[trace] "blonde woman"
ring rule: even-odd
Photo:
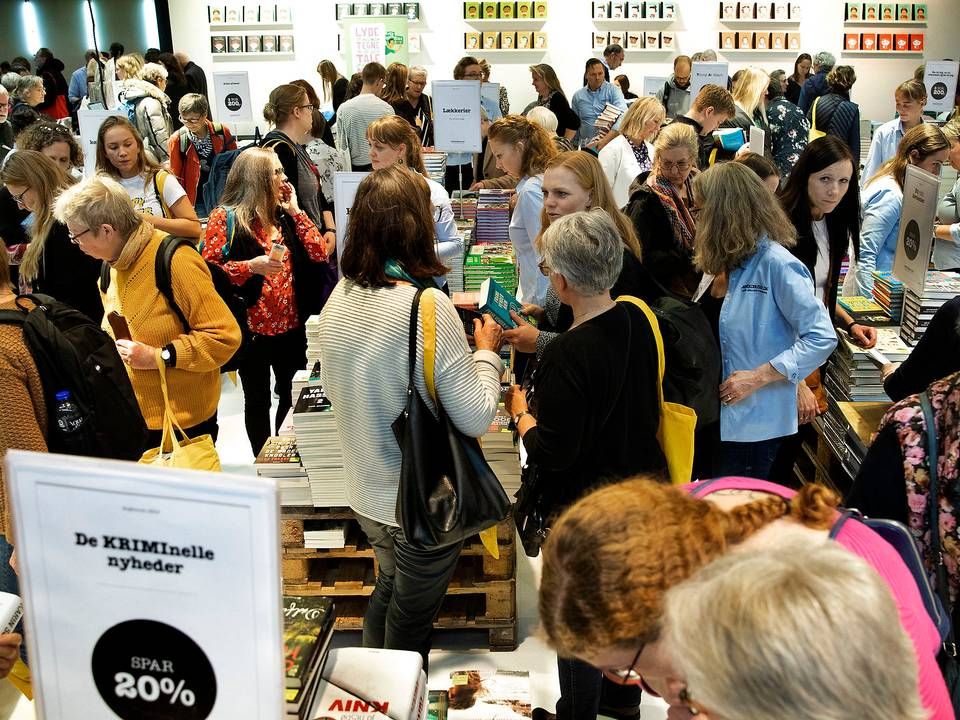
[[[9,155],[1,173],[0,178],[19,206],[32,213],[33,221],[29,230],[30,240],[20,264],[20,282],[23,290],[49,295],[83,313],[96,322],[101,321],[103,310],[97,285],[101,264],[86,255],[72,242],[66,226],[55,218],[53,212],[56,196],[74,183],[55,162],[40,152],[33,150],[20,150]]]
[[[135,127],[142,137],[148,155],[154,163],[169,163],[168,141],[172,130],[172,120],[169,113],[170,98],[165,94],[167,71],[161,64],[149,63],[140,67],[136,76],[127,76],[123,83],[123,88],[118,94],[121,109],[132,115]],[[127,63],[132,72],[133,64]],[[122,70],[124,64],[117,67]]]
[[[408,78],[408,69],[406,65],[398,62],[393,62],[387,68],[383,88],[380,94],[380,98],[392,106],[405,101]]]
[[[538,95],[537,99],[526,108],[522,114],[526,115],[533,107],[539,106],[548,108],[557,117],[558,123],[557,134],[571,142],[576,135],[580,124],[578,116],[573,112],[552,66],[546,63],[529,66],[532,78],[532,84]]]
[[[116,61],[116,71],[117,79],[121,81],[125,81],[133,79],[138,79],[145,64],[143,56],[136,54],[121,55]]]
[[[488,134],[488,143],[501,170],[520,179],[516,187],[516,203],[508,231],[520,266],[520,278],[517,296],[521,302],[542,305],[545,299],[548,281],[538,268],[541,258],[533,242],[541,232],[541,214],[543,202],[542,187],[543,172],[547,164],[557,153],[555,147],[546,130],[522,116],[511,115],[498,120],[491,125]]]
[[[788,250],[796,244],[796,231],[771,191],[752,170],[740,163],[724,163],[699,174],[694,183],[695,199],[700,211],[694,261],[705,274],[697,294],[703,309],[714,328],[721,351],[723,381],[720,386],[720,447],[715,470],[715,476],[741,476],[766,479],[783,438],[798,432],[797,384],[823,364],[838,342],[826,306],[816,297],[810,271]]]
[[[630,199],[630,187],[637,176],[650,171],[653,167],[654,147],[651,142],[657,135],[666,115],[664,107],[655,97],[647,96],[636,100],[629,108],[621,121],[620,134],[599,152],[600,163],[612,188],[617,207],[624,207]]]
[[[765,130],[765,139],[764,148],[750,148],[751,151],[772,158],[772,134],[770,130],[766,112],[767,92],[770,80],[767,73],[757,68],[747,68],[741,71],[732,93],[736,110],[734,118],[723,123],[721,127],[730,128],[742,128],[748,141],[751,127],[755,126]]]

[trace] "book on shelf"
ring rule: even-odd
[[[853,317],[868,314],[872,315],[879,314],[885,314],[884,308],[873,299],[858,295],[853,296],[842,296],[838,297],[839,304]]]

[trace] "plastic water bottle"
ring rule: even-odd
[[[70,390],[61,390],[55,394],[56,406],[56,420],[59,433],[65,449],[69,452],[81,452],[84,446],[83,431],[86,419],[73,399]]]

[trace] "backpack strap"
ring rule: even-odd
[[[26,315],[22,312],[14,310],[0,310],[0,324],[10,324],[23,325],[26,320]]]
[[[228,260],[232,247],[236,227],[236,212],[234,208],[230,207],[225,207],[226,225],[226,241],[222,249],[222,263]]]
[[[215,134],[219,135],[220,137],[225,139],[225,134],[224,129],[222,124],[218,122],[214,122],[213,127]]]
[[[190,144],[190,140],[188,135],[181,128],[176,131],[179,143],[179,146],[181,155],[185,155],[189,148]]]
[[[156,254],[155,263],[155,276],[157,288],[167,301],[171,309],[182,325],[186,333],[190,333],[190,324],[174,299],[172,285],[172,261],[175,253],[182,246],[188,246],[196,250],[195,242],[189,239],[175,236],[167,235],[162,240]]]
[[[153,183],[155,192],[161,206],[164,218],[171,218],[172,216],[170,209],[165,200],[163,193],[167,179],[170,174],[166,170],[160,169],[153,175]]]

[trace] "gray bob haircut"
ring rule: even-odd
[[[914,646],[902,625],[890,587],[866,561],[836,543],[792,540],[758,550],[732,552],[708,564],[690,579],[671,588],[665,598],[664,637],[680,675],[686,678],[690,700],[703,706],[708,714],[726,718],[813,720],[917,720],[928,717],[919,697],[917,661]]]
[[[191,114],[206,118],[209,108],[209,103],[203,95],[196,93],[188,93],[181,98],[178,104],[178,110],[180,115]]]
[[[617,227],[606,211],[599,207],[588,211],[581,211],[560,218],[549,225],[540,238],[540,248],[547,266],[564,277],[575,291],[585,296],[594,296],[609,291],[618,279],[623,263],[623,244]]]

